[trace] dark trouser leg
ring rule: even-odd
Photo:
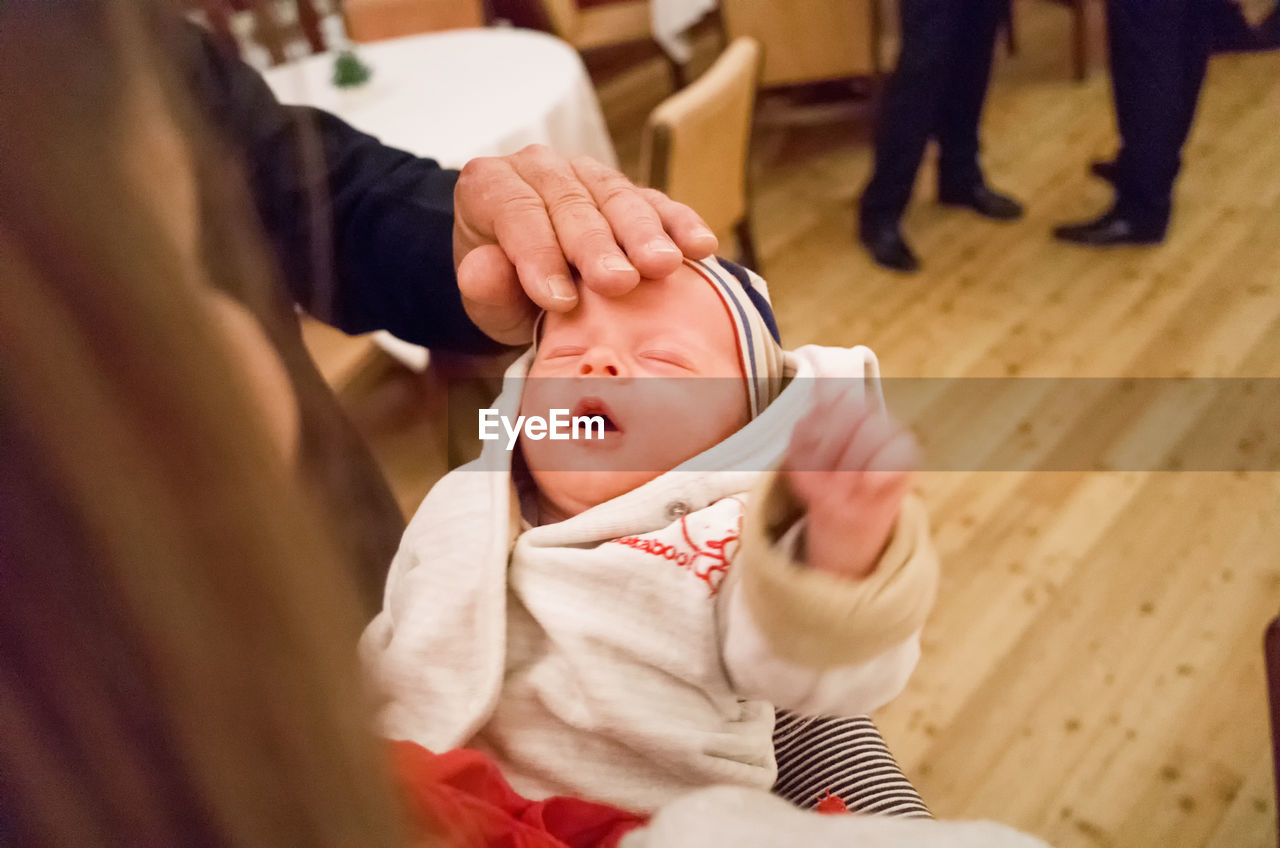
[[[902,47],[897,65],[886,87],[877,121],[874,172],[859,202],[863,226],[897,223],[906,208],[925,147],[936,125],[939,103],[946,85],[953,43],[960,31],[964,0],[901,0]]]
[[[965,0],[949,66],[947,84],[942,97],[936,129],[940,152],[938,180],[941,194],[951,191],[963,193],[982,181],[982,173],[979,163],[979,124],[988,86],[998,30],[1009,0]]]
[[[1207,65],[1213,50],[1213,41],[1211,23],[1213,4],[1212,0],[1191,0],[1182,33],[1183,45],[1182,50],[1184,58],[1181,111],[1179,115],[1179,156],[1190,134],[1207,70]]]
[[[1205,0],[1110,0],[1107,7],[1110,63],[1117,120],[1122,143],[1117,162],[1117,212],[1145,226],[1164,228],[1170,215],[1173,185],[1181,165],[1181,151],[1190,130],[1209,55],[1208,4]]]

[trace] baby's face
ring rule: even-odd
[[[605,438],[566,440],[522,439],[522,451],[544,504],[555,517],[568,517],[638,487],[732,435],[749,420],[748,399],[735,334],[725,305],[707,281],[686,265],[665,279],[642,281],[630,294],[615,298],[604,297],[582,286],[579,306],[566,314],[546,314],[537,352],[523,392],[520,414],[549,417],[551,409],[568,409],[571,416],[604,415]]]

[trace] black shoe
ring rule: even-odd
[[[1100,161],[1091,162],[1089,169],[1092,174],[1114,185],[1116,184],[1118,173],[1117,164],[1113,161]]]
[[[1139,222],[1111,210],[1097,219],[1076,224],[1058,226],[1052,231],[1056,239],[1082,245],[1099,247],[1123,245],[1150,245],[1162,242],[1165,234],[1165,227]]]
[[[879,225],[859,227],[859,239],[869,252],[877,265],[900,272],[916,272],[920,266],[918,259],[905,241],[896,225]]]
[[[996,220],[1012,220],[1022,217],[1023,209],[1020,203],[1013,198],[995,191],[983,183],[979,183],[962,190],[947,189],[939,191],[939,202],[944,205],[966,207],[985,217]]]

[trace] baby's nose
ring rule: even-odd
[[[579,376],[616,377],[623,376],[623,370],[621,359],[612,348],[605,346],[595,346],[587,351],[580,360],[579,371]]]

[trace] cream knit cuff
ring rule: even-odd
[[[746,600],[755,622],[780,658],[809,667],[827,668],[864,662],[909,639],[921,629],[937,593],[938,560],[930,540],[928,520],[923,504],[914,494],[904,500],[892,538],[876,568],[863,579],[852,579],[813,570],[794,560],[778,539],[803,515],[803,507],[777,472],[766,475],[754,492],[743,527],[741,577]]]

